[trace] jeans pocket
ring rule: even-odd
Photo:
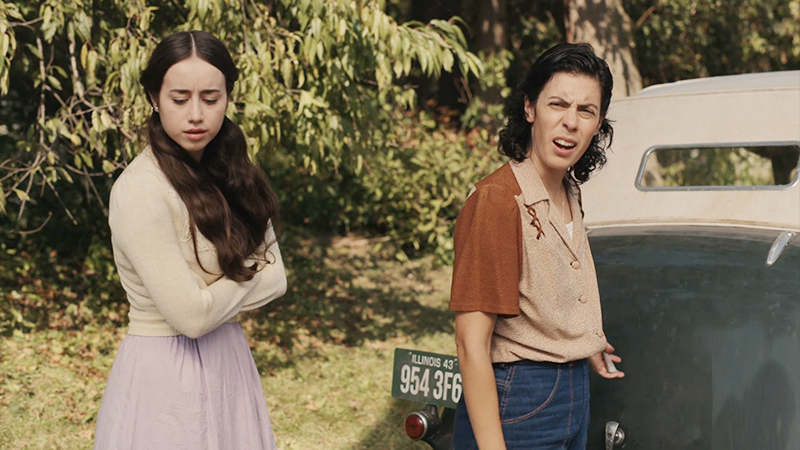
[[[504,373],[496,374],[501,424],[507,424],[517,422],[531,418],[547,407],[554,398],[559,387],[561,376],[561,368],[556,365],[549,366],[529,365],[513,365]]]

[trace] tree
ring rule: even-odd
[[[800,0],[733,0],[722,2],[715,0],[623,0],[624,7],[635,20],[633,27],[634,51],[645,85],[667,82],[690,78],[731,74],[800,69]]]
[[[318,0],[259,2],[240,0],[190,0],[151,6],[144,0],[27,0],[11,3],[0,0],[0,91],[9,93],[0,109],[0,122],[6,126],[0,134],[0,213],[13,208],[19,228],[38,226],[27,222],[25,207],[46,193],[57,196],[66,209],[71,201],[58,194],[71,183],[81,183],[87,194],[103,206],[108,180],[145,146],[142,127],[150,111],[137,79],[158,39],[178,30],[203,29],[219,37],[234,53],[241,75],[227,114],[242,125],[254,158],[268,169],[276,167],[320,178],[360,173],[391,128],[395,109],[412,107],[415,97],[412,87],[398,83],[417,63],[425,76],[435,77],[458,68],[463,74],[480,73],[482,63],[466,49],[466,40],[460,28],[447,20],[400,24],[383,12],[381,1]],[[87,199],[78,198],[82,209]]]
[[[494,58],[507,49],[508,45],[507,4],[506,0],[486,0],[478,2],[478,22],[475,28],[475,51],[480,52],[488,59]],[[488,103],[498,103],[502,102],[501,90],[504,86],[493,86],[482,92],[483,99]]]
[[[608,63],[614,79],[613,97],[623,97],[631,95],[642,89],[642,79],[633,58],[631,40],[631,21],[624,9],[620,0],[564,0],[567,13],[565,18],[567,42],[585,42],[591,44],[600,57]]]
[[[456,69],[455,71],[442,74],[437,83],[431,83],[423,74],[415,75],[412,79],[413,83],[417,86],[416,91],[422,104],[432,100],[437,104],[454,109],[464,109],[464,100],[459,89],[463,76]],[[446,17],[457,17],[461,15],[461,0],[442,1],[412,0],[410,5],[408,17],[413,22],[426,23],[437,18]]]

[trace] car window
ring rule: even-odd
[[[653,147],[646,152],[641,165],[636,184],[640,190],[699,189],[744,189],[785,187],[796,183],[798,179],[798,163],[800,159],[800,143],[786,143],[712,144],[689,146]]]

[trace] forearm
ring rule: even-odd
[[[481,450],[506,450],[500,419],[496,382],[490,356],[492,337],[496,318],[495,314],[473,311],[475,312],[457,312],[455,321],[457,349],[466,405],[476,440]]]
[[[271,226],[266,237],[266,242],[271,244],[269,248],[264,254],[265,260],[261,261],[253,260],[259,264],[260,270],[255,276],[259,281],[253,290],[252,294],[247,297],[242,305],[241,311],[249,311],[260,307],[285,294],[287,287],[287,282],[284,264],[283,264],[281,252],[273,231]]]
[[[506,450],[500,419],[496,382],[493,369],[489,355],[483,348],[458,347],[459,366],[462,377],[465,398],[467,409],[479,450]]]
[[[255,276],[260,278],[258,284],[253,290],[245,299],[241,307],[241,312],[253,310],[261,307],[272,301],[284,295],[287,289],[287,282],[285,272],[282,265],[279,267],[266,267]]]

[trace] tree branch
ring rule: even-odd
[[[652,14],[661,3],[661,1],[659,1],[659,2],[652,6],[648,8],[636,22],[634,26],[635,29],[639,29],[643,24],[648,17]]]
[[[43,20],[42,16],[37,18],[24,22],[11,22],[10,21],[9,26],[13,28],[16,27],[26,27],[30,28],[30,25],[32,25]]]
[[[37,233],[43,229],[52,217],[52,212],[48,211],[48,215],[47,217],[41,225],[35,229],[31,230],[24,231],[18,230],[16,231],[21,235],[25,235]]]

